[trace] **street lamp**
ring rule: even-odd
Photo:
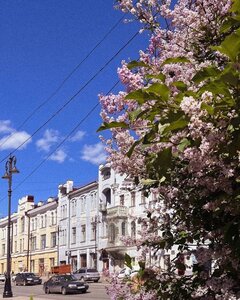
[[[7,179],[8,181],[8,215],[7,236],[7,267],[5,285],[4,287],[3,298],[13,297],[12,291],[11,284],[11,279],[10,275],[11,269],[11,256],[10,237],[11,217],[11,204],[12,184],[12,174],[19,173],[18,169],[16,167],[16,157],[10,154],[9,158],[6,163],[5,168],[5,172],[4,176],[2,176],[3,179]]]

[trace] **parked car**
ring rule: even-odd
[[[96,270],[98,269],[92,268],[80,268],[80,269],[73,273],[73,274],[76,278],[80,280],[91,281],[98,282],[100,278],[100,273]]]
[[[0,274],[0,281],[3,282],[5,281],[5,274]]]
[[[40,284],[42,283],[42,279],[38,276],[33,273],[23,272],[25,273],[20,273],[16,274],[15,280],[14,281],[15,285],[35,285]]]
[[[69,275],[55,275],[51,277],[48,281],[44,282],[43,287],[45,294],[54,293],[61,293],[65,295],[69,293],[76,293],[80,292],[85,294],[89,287],[85,282],[78,281],[72,274]]]
[[[118,278],[123,279],[121,278],[130,277],[132,279],[138,272],[140,270],[136,269],[131,269],[126,267],[122,269],[121,269],[118,275]]]

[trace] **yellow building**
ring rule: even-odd
[[[58,244],[57,207],[58,203],[57,199],[49,198],[46,203],[40,201],[38,204],[34,204],[34,196],[25,196],[19,200],[17,212],[12,214],[11,219],[11,255],[12,259],[11,266],[12,272],[30,271],[42,275],[48,274],[51,270],[52,266],[57,265],[58,257]],[[7,217],[0,220],[0,273],[4,273],[6,271],[7,235]]]

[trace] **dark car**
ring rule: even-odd
[[[54,293],[61,293],[65,295],[69,293],[80,293],[78,292],[84,293],[88,290],[89,286],[83,282],[78,281],[73,275],[53,275],[48,281],[44,282],[43,287],[45,294]]]
[[[14,279],[15,285],[35,285],[40,284],[42,283],[42,279],[38,276],[33,273],[23,272],[25,273],[20,273],[16,274],[15,281]]]
[[[73,274],[76,278],[80,280],[91,281],[98,282],[100,278],[100,275],[97,269],[91,268],[80,268],[80,269],[73,273]]]

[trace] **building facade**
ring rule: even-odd
[[[59,203],[58,212],[60,217],[59,222],[59,264],[71,264],[73,272],[82,267],[98,267],[97,251],[98,247],[98,182],[92,182],[79,188],[73,188],[73,181],[67,181],[66,184],[59,186],[59,191],[58,195]]]
[[[55,241],[57,233],[57,199],[49,198],[46,203],[40,202],[35,205],[33,196],[25,196],[19,200],[17,212],[11,215],[11,265],[12,272],[17,273],[17,272],[28,271],[34,272],[42,275],[50,272],[52,267],[57,261],[57,245]],[[7,237],[7,217],[0,220],[0,247],[1,251],[0,262],[0,272],[3,273],[6,271],[6,257],[7,251],[6,247],[7,243],[6,239]]]

